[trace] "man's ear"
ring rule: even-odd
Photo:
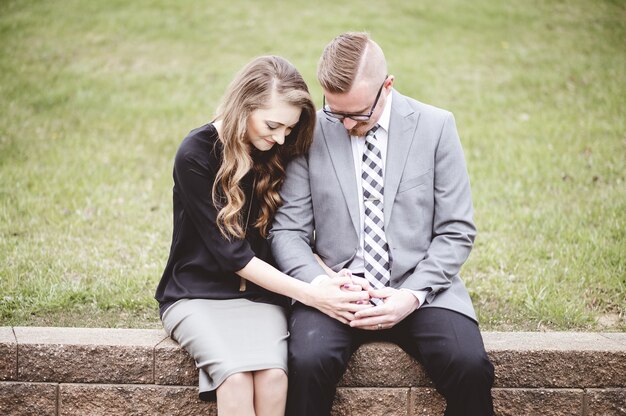
[[[389,90],[392,88],[395,80],[395,76],[393,75],[389,75],[384,85],[384,89]]]

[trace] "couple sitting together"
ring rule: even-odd
[[[446,403],[446,415],[493,415],[491,392],[494,372],[486,353],[468,292],[458,274],[469,254],[476,234],[468,173],[452,113],[416,101],[396,91],[382,49],[365,33],[347,33],[336,37],[325,47],[316,72],[323,91],[324,107],[317,113],[303,78],[292,64],[277,56],[258,57],[241,70],[229,86],[213,121],[190,132],[180,145],[174,161],[173,216],[174,225],[170,256],[156,293],[164,328],[194,359],[199,370],[200,398],[217,400],[218,415],[329,415],[337,385],[353,352],[364,342],[387,341],[396,343],[422,364]]]

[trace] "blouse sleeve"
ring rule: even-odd
[[[235,272],[245,267],[255,254],[246,240],[233,237],[229,240],[222,236],[218,228],[216,221],[218,211],[213,203],[212,196],[212,188],[215,180],[217,168],[205,152],[199,151],[186,140],[181,146],[176,155],[174,166],[174,180],[179,192],[185,214],[189,217],[196,229],[206,249],[214,258],[218,266],[226,272]]]

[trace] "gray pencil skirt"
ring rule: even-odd
[[[200,398],[204,400],[214,400],[214,392],[228,376],[236,373],[276,368],[287,372],[287,344],[288,334],[286,312],[284,308],[276,305],[250,301],[246,299],[213,300],[209,299],[182,299],[170,306],[163,315],[162,320],[166,332],[184,348],[193,358],[199,371],[199,388]]]

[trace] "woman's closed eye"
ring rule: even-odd
[[[270,131],[274,131],[278,130],[282,127],[285,127],[284,134],[286,136],[288,136],[292,131],[295,126],[286,126],[286,127],[279,123],[265,122],[266,126]]]

